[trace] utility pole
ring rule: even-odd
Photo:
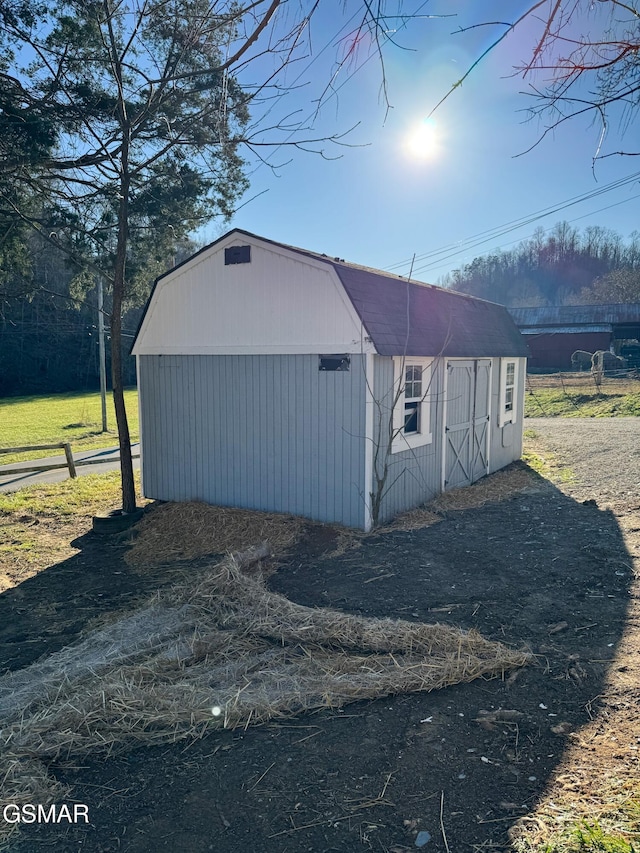
[[[99,349],[100,387],[102,415],[102,432],[107,432],[106,386],[106,363],[105,340],[105,331],[103,307],[103,286],[102,277],[98,276],[97,290],[98,294],[98,327]]]

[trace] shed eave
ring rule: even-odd
[[[453,347],[437,350],[429,346],[419,347],[412,347],[404,352],[399,352],[393,347],[380,345],[377,351],[379,355],[397,358],[453,358],[468,359],[509,357],[514,358],[527,358],[528,354],[526,342],[519,340],[511,347],[497,346],[492,348],[480,347],[471,347],[467,348]]]
[[[241,345],[233,347],[229,346],[218,347],[214,346],[175,347],[167,346],[137,346],[134,356],[159,355],[297,355],[343,353],[352,355],[359,354],[376,354],[373,344],[356,342],[342,343],[329,342],[311,345],[307,344],[279,344],[271,346],[260,345],[253,347]]]
[[[612,324],[602,324],[598,325],[590,324],[576,326],[540,326],[520,328],[521,334],[525,336],[531,335],[554,334],[573,334],[596,333],[612,333]]]

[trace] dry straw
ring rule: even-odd
[[[203,735],[211,729],[244,727],[314,709],[338,708],[347,703],[404,692],[428,691],[481,677],[501,676],[505,671],[528,663],[528,654],[487,640],[474,631],[388,619],[368,619],[330,610],[304,607],[266,589],[263,577],[241,570],[267,552],[265,547],[226,559],[205,574],[159,593],[147,607],[91,635],[85,640],[23,670],[0,677],[0,725],[2,798],[11,802],[50,801],[60,792],[45,770],[49,762],[97,753],[107,753],[136,744],[160,744]]]
[[[215,554],[220,555],[230,553],[265,540],[269,541],[275,553],[285,551],[297,542],[305,526],[305,520],[290,515],[262,512],[209,505],[201,502],[190,502],[161,504],[146,513],[142,520],[136,525],[136,539],[125,557],[126,562],[133,567],[140,568],[160,566],[180,560],[191,560]]]
[[[486,504],[503,501],[522,491],[540,489],[539,476],[529,468],[519,463],[515,464],[482,479],[471,486],[443,492],[429,505],[432,510],[438,512],[456,511],[480,507]]]
[[[469,486],[453,489],[442,493],[423,506],[399,515],[391,523],[381,528],[376,532],[382,534],[399,530],[408,531],[419,529],[438,523],[450,512],[478,508],[487,504],[506,500],[523,491],[540,488],[537,475],[524,465],[517,463],[484,478]]]
[[[297,543],[306,528],[314,524],[296,516],[209,505],[201,502],[191,502],[161,504],[149,511],[136,526],[136,538],[125,557],[128,565],[141,570],[186,560],[230,553],[262,541],[268,540],[275,554],[285,552]],[[524,466],[512,466],[468,487],[452,490],[441,495],[426,505],[398,516],[393,522],[374,531],[374,535],[424,528],[442,520],[448,511],[478,507],[490,502],[503,500],[534,485],[536,475]],[[335,557],[362,543],[365,534],[335,525],[336,548],[329,556]]]

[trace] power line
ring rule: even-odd
[[[489,242],[562,210],[612,191],[640,179],[640,172],[636,172],[598,188],[558,203],[502,225],[494,227],[462,240],[416,256],[416,261],[431,261],[413,269],[416,273],[432,267],[441,265],[446,261],[485,243]],[[385,267],[386,271],[391,271],[408,266],[412,259],[407,259]]]
[[[498,238],[503,235],[561,210],[623,186],[640,178],[640,171],[612,182],[597,189],[556,204],[507,223],[478,233],[455,243],[448,244],[438,249],[432,250],[417,256],[416,260],[423,260],[443,254],[452,249],[459,249],[463,250],[474,241],[485,242],[493,238]],[[413,260],[407,259],[384,268],[389,271],[407,265]],[[486,235],[488,240],[479,240]]]
[[[629,202],[636,199],[640,199],[640,194],[637,194],[628,198],[595,210],[581,216],[568,220],[568,224],[579,221],[593,215]],[[497,250],[531,238],[534,234],[530,234],[526,237],[520,237],[495,247]],[[437,268],[441,265],[435,263],[421,267],[423,271],[428,268]],[[547,228],[543,229],[543,233],[545,234],[552,230],[554,226],[550,226]]]
[[[489,238],[453,254],[445,258],[425,264],[417,269],[421,272],[430,269],[437,268],[443,266],[445,261],[460,254],[465,253],[476,246],[495,238]],[[634,195],[634,196],[596,210],[574,219],[567,221],[570,223],[593,215],[602,211],[607,210],[640,197],[640,195]],[[533,236],[531,233],[528,237],[521,237],[502,245],[511,245],[514,243],[520,242]],[[543,233],[547,233],[548,231],[552,230],[553,226],[544,229]],[[511,228],[507,233],[516,229]],[[499,245],[494,248],[500,248]]]

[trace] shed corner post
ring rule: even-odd
[[[517,393],[518,397],[517,402],[518,405],[517,416],[519,423],[519,428],[517,431],[517,459],[521,459],[524,449],[525,406],[525,402],[527,385],[527,373],[528,361],[526,357],[520,357],[518,367],[519,372],[517,388]]]
[[[373,526],[371,498],[373,486],[374,429],[374,353],[366,352],[364,358],[365,402],[364,481],[364,498],[363,502],[364,510],[364,531],[369,533]]]
[[[442,444],[440,458],[440,493],[446,492],[446,469],[447,447],[447,405],[448,383],[448,377],[450,361],[447,357],[442,358],[442,407],[441,411],[442,423]]]
[[[140,466],[140,484],[141,496],[145,497],[144,484],[144,471],[143,448],[143,425],[142,402],[142,392],[140,379],[141,369],[140,365],[141,357],[138,353],[135,354],[136,366],[136,375],[137,401],[139,425]]]

